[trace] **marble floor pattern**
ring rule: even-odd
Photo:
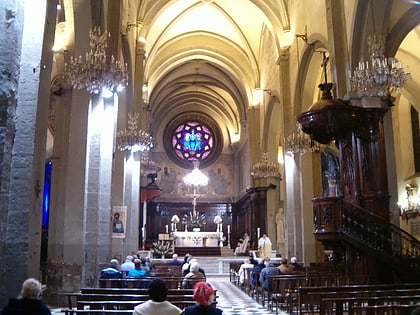
[[[215,277],[211,276],[207,277],[207,281],[217,290],[217,299],[218,305],[217,307],[223,310],[223,315],[235,315],[268,314],[275,314],[275,311],[270,311],[257,302],[230,282],[228,277]],[[288,314],[288,313],[279,310],[278,314],[281,315]]]

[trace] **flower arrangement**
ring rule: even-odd
[[[158,242],[153,242],[153,246],[154,252],[155,253],[158,255],[164,256],[165,255],[170,251],[171,247],[171,242],[169,241],[156,241]]]
[[[195,213],[190,212],[189,214],[185,214],[183,218],[183,223],[187,225],[189,225],[193,227],[201,227],[206,224],[205,218],[205,214],[200,214],[199,212],[195,212]]]

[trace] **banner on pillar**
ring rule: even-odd
[[[144,188],[142,186],[141,191],[141,202],[148,201],[160,196],[161,192],[161,190],[160,189],[156,189]]]
[[[127,206],[114,206],[112,212],[112,237],[115,238],[125,238],[126,225],[127,213]]]

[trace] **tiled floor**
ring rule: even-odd
[[[218,303],[218,308],[223,309],[223,315],[232,315],[275,314],[275,313],[268,310],[249,296],[244,292],[230,282],[228,276],[211,276],[207,278],[208,283],[209,281],[215,290],[216,288],[218,297],[217,299]],[[287,314],[288,313],[279,311],[279,315]]]

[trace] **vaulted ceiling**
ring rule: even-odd
[[[240,122],[246,121],[247,108],[251,102],[254,89],[260,86],[261,40],[265,32],[270,32],[277,46],[284,38],[277,38],[277,34],[283,34],[282,29],[288,23],[284,13],[274,11],[261,1],[252,1],[232,0],[226,1],[183,0],[179,1],[158,1],[147,7],[144,14],[137,17],[141,24],[140,36],[146,40],[145,50],[147,54],[144,79],[149,89],[148,101],[152,115],[152,119],[159,118],[161,127],[176,115],[190,111],[197,111],[205,113],[217,121],[229,142],[240,132]],[[284,17],[282,22],[278,17]]]

